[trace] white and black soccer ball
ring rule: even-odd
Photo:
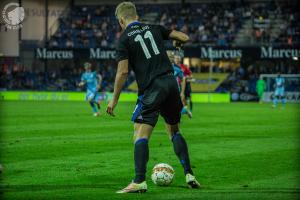
[[[169,165],[164,163],[160,163],[156,165],[155,165],[152,171],[152,173],[151,178],[154,184],[161,186],[167,186],[171,184],[173,180],[175,173],[174,169]]]

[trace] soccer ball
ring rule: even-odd
[[[175,172],[173,168],[169,165],[164,163],[160,163],[156,165],[155,165],[152,171],[152,173],[151,178],[154,184],[161,186],[166,186],[170,185],[174,177]]]

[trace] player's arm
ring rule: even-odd
[[[84,86],[86,83],[86,81],[82,80],[81,80],[78,85],[80,87]]]
[[[185,99],[185,95],[186,81],[186,77],[183,77],[181,84],[181,92],[180,97],[181,95],[182,100]]]
[[[111,102],[109,102],[106,112],[111,115],[114,116],[114,115],[113,111],[118,102],[121,91],[126,81],[128,74],[128,59],[123,60],[119,61],[118,66],[117,73],[115,78],[114,89],[113,98]]]
[[[188,35],[184,33],[179,31],[174,30],[172,31],[171,32],[169,36],[170,39],[174,40],[173,42],[173,46],[177,48],[181,48],[182,44],[183,44],[189,41],[189,37]]]
[[[161,31],[164,40],[174,40],[174,46],[179,48],[181,45],[181,44],[185,43],[189,41],[189,36],[186,34],[180,31],[172,30],[167,29],[162,26],[159,25],[160,33]]]
[[[81,75],[81,80],[78,84],[79,87],[81,87],[85,85],[86,84],[86,80],[85,79],[84,74]]]
[[[182,32],[174,30],[173,29],[169,35],[169,38],[179,42],[181,43],[185,43],[189,41],[189,36],[186,34]]]

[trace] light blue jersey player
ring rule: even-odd
[[[99,116],[100,105],[101,97],[98,91],[100,88],[101,83],[102,79],[101,75],[97,74],[97,73],[92,71],[91,68],[91,63],[85,62],[87,63],[84,63],[85,72],[83,73],[81,77],[81,82],[79,83],[79,87],[80,86],[86,85],[86,91],[87,89],[86,96],[86,101],[88,101],[93,110],[94,116]]]
[[[277,105],[278,99],[280,99],[282,103],[283,107],[284,106],[286,102],[285,95],[285,87],[284,89],[285,80],[282,76],[281,78],[280,72],[275,80],[275,89],[273,103],[273,107],[276,107]]]
[[[185,91],[184,92],[186,80],[184,76],[184,74],[181,68],[181,67],[174,63],[174,53],[172,52],[168,52],[168,56],[172,64],[174,72],[174,75],[177,81],[179,90],[182,97],[182,95],[183,95]],[[187,114],[189,118],[192,118],[192,114],[187,108],[187,106],[183,106],[181,113],[182,114]]]
[[[184,77],[183,72],[180,67],[173,63],[172,65],[174,70],[174,75],[176,78],[178,85],[179,90],[181,93],[181,82],[182,82]]]

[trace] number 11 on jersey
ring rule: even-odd
[[[142,48],[147,59],[150,59],[151,57],[151,55],[147,47],[143,38],[139,33],[135,38],[134,40],[135,42],[139,42]],[[144,34],[144,38],[147,39],[149,39],[151,43],[151,45],[155,55],[161,54],[160,53],[153,37],[152,33],[149,31],[148,31]]]

